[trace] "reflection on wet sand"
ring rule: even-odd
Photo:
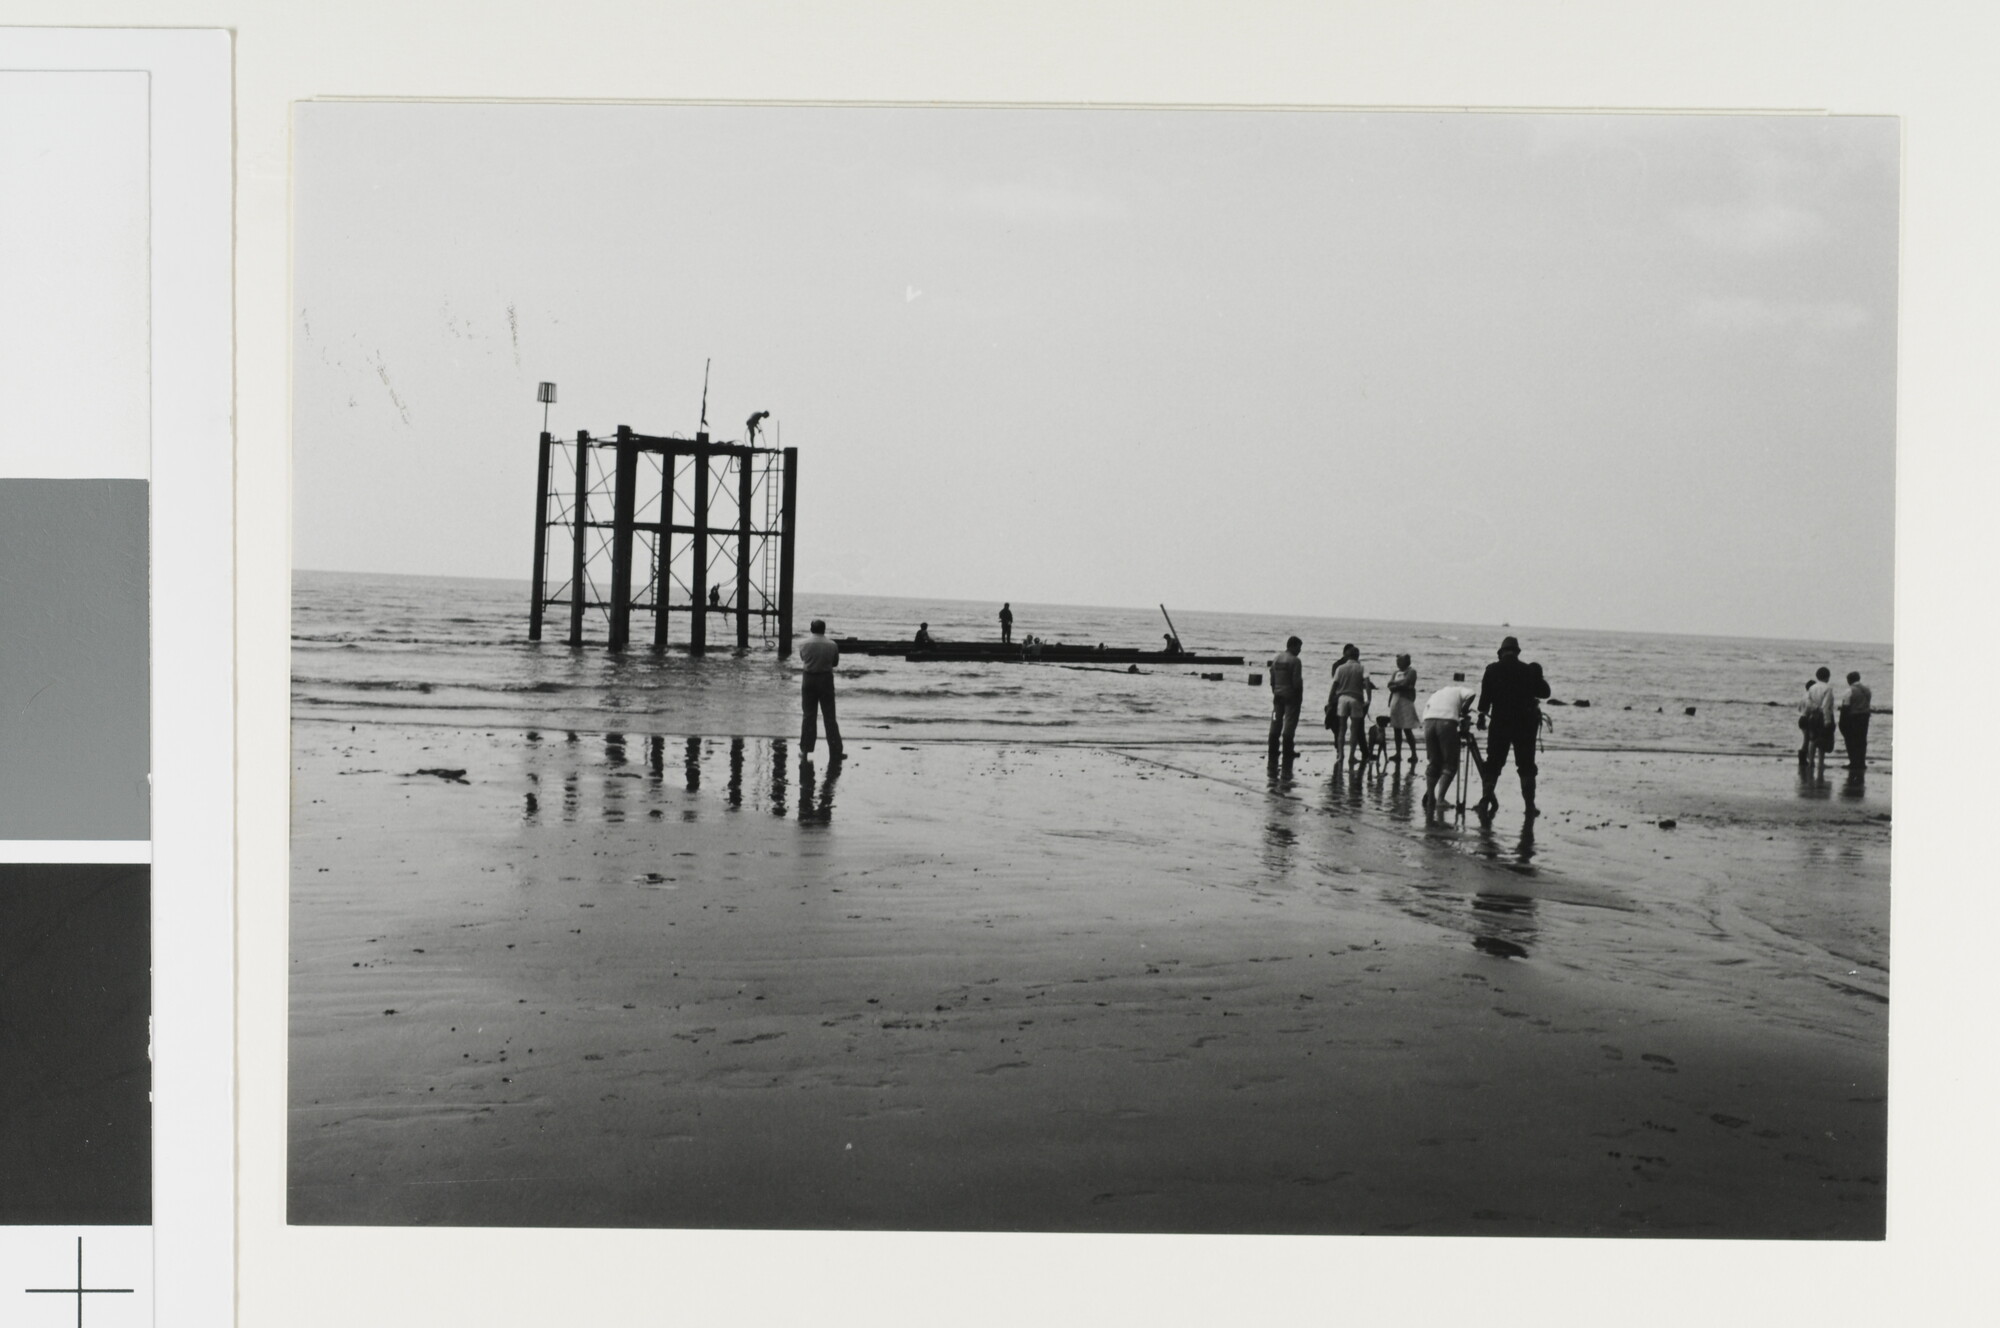
[[[544,788],[561,787],[561,820],[571,823],[595,818],[616,825],[641,814],[654,821],[679,813],[677,820],[695,820],[701,813],[705,779],[722,793],[722,804],[733,811],[766,797],[772,816],[791,817],[795,779],[798,785],[798,812],[805,824],[829,822],[838,766],[823,766],[817,770],[806,760],[795,777],[790,768],[791,744],[784,739],[731,737],[725,747],[720,739],[610,733],[587,744],[573,739],[556,746],[542,744],[539,733],[528,737],[526,783],[520,794],[523,821],[540,821]],[[668,744],[673,743],[679,755],[679,781],[670,785],[666,778]],[[643,743],[643,772],[632,763]]]
[[[1531,896],[1512,893],[1496,887],[1478,889],[1471,901],[1473,928],[1472,945],[1483,952],[1506,958],[1527,958],[1529,943],[1537,939],[1536,902]],[[1510,849],[1495,832],[1491,818],[1479,819],[1474,855],[1516,874],[1531,877],[1537,874],[1533,862],[1536,852],[1533,818],[1525,819]]]
[[[1363,772],[1336,763],[1327,784],[1325,805],[1329,810],[1342,811],[1360,811],[1364,805],[1365,783]]]
[[[603,739],[605,774],[602,784],[603,820],[612,823],[623,821],[625,815],[623,798],[622,769],[627,763],[625,738],[623,734],[607,733]]]
[[[1829,798],[1831,791],[1831,783],[1823,767],[1815,763],[1801,761],[1798,766],[1797,793],[1801,799],[1818,800]]]
[[[1417,788],[1419,782],[1414,764],[1407,773],[1400,762],[1391,762],[1385,775],[1378,770],[1376,785],[1379,806],[1394,820],[1406,823],[1413,821],[1418,799]],[[1387,783],[1386,794],[1382,788],[1385,778]]]
[[[1533,861],[1535,854],[1534,819],[1524,819],[1518,837],[1511,851],[1503,848],[1500,837],[1495,833],[1491,817],[1478,820],[1477,838],[1474,850],[1475,855],[1523,875],[1535,875]]]
[[[1474,895],[1471,906],[1474,929],[1471,945],[1482,952],[1508,958],[1528,958],[1528,944],[1537,938],[1536,902],[1532,897],[1482,891]]]
[[[1298,836],[1291,822],[1301,805],[1294,792],[1293,763],[1285,760],[1282,764],[1272,763],[1267,772],[1266,799],[1266,818],[1261,841],[1261,861],[1273,875],[1285,875],[1292,867]]]
[[[801,761],[800,774],[798,817],[801,824],[816,825],[829,824],[831,820],[835,787],[842,768],[842,762],[830,762],[823,782],[817,781],[815,765],[809,758]]]

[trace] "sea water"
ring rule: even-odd
[[[1394,622],[1171,609],[1182,643],[1190,652],[1244,656],[1244,665],[1020,663],[910,663],[897,656],[850,656],[841,662],[838,698],[843,728],[854,737],[1136,744],[1262,742],[1269,709],[1268,681],[1250,683],[1290,634],[1302,637],[1308,689],[1304,728],[1315,723],[1340,646],[1354,642],[1378,685],[1385,684],[1397,653],[1411,654],[1422,697],[1460,671],[1475,685],[1503,635],[1518,635],[1525,659],[1542,663],[1552,689],[1546,747],[1777,756],[1798,747],[1797,706],[1814,668],[1861,672],[1879,711],[1893,708],[1893,654],[1889,645],[1589,631],[1519,625]],[[293,715],[301,719],[702,735],[783,736],[798,724],[796,659],[780,661],[753,621],[752,649],[735,653],[733,619],[712,618],[710,637],[728,644],[697,659],[684,652],[687,618],[675,617],[668,650],[651,650],[652,617],[635,613],[631,650],[565,646],[566,611],[552,609],[540,643],[528,641],[529,586],[521,581],[300,571],[293,580]],[[832,637],[907,638],[924,621],[939,641],[998,641],[997,603],[802,593],[795,604],[799,639],[812,617],[825,618]],[[1014,638],[1157,649],[1167,628],[1158,609],[1014,604]],[[1891,718],[1878,713],[1870,732],[1871,754],[1890,756]],[[586,638],[602,642],[603,614],[592,612]]]

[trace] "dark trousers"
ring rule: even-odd
[[[1001,622],[1001,635],[1003,644],[1007,644],[1011,642],[1011,637],[1012,621],[1004,618]]]
[[[816,742],[818,722],[823,714],[829,752],[836,758],[843,754],[842,741],[836,717],[834,675],[830,672],[804,674],[802,686],[802,722],[801,745],[803,753],[811,753]]]
[[[1848,756],[1848,765],[1858,769],[1865,762],[1870,715],[1866,713],[1842,713],[1839,718],[1839,727]]]
[[[1494,717],[1490,722],[1487,739],[1487,751],[1483,776],[1488,781],[1498,780],[1509,752],[1513,753],[1518,774],[1532,780],[1539,772],[1534,758],[1539,715],[1525,717]]]
[[[1278,752],[1282,740],[1282,752],[1289,757],[1295,752],[1295,735],[1301,711],[1302,695],[1287,697],[1274,696],[1268,748],[1274,753]]]

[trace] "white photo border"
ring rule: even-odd
[[[152,861],[153,1322],[161,1328],[225,1324],[234,1319],[234,1028],[233,151],[231,39],[220,29],[9,28],[0,31],[0,67],[49,72],[138,71],[149,75],[150,150],[151,600],[151,841],[17,843],[0,856],[10,861]]]

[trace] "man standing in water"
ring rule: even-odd
[[[1336,735],[1336,766],[1343,760],[1347,739],[1351,736],[1354,743],[1355,762],[1358,766],[1366,760],[1366,728],[1367,694],[1374,686],[1360,661],[1358,647],[1350,643],[1343,647],[1343,659],[1333,670],[1331,693],[1329,699],[1329,718]]]
[[[823,620],[815,619],[810,622],[810,635],[797,651],[803,668],[802,683],[802,716],[801,753],[809,758],[815,746],[819,718],[823,714],[830,759],[836,763],[843,760],[844,752],[835,709],[834,671],[839,661],[839,647],[825,636],[826,626]]]
[[[1498,809],[1493,787],[1502,771],[1509,751],[1513,752],[1527,817],[1537,816],[1535,747],[1540,721],[1539,700],[1550,696],[1550,689],[1538,667],[1521,662],[1519,641],[1512,634],[1503,639],[1495,662],[1488,665],[1483,676],[1478,705],[1480,729],[1490,728],[1485,762],[1477,762],[1483,791],[1477,809],[1484,816]]]
[[[1813,682],[1808,684],[1806,694],[1807,741],[1801,759],[1822,765],[1834,746],[1836,711],[1836,701],[1829,668],[1822,666],[1816,670]]]
[[[1303,642],[1295,635],[1288,638],[1284,652],[1276,656],[1270,663],[1273,710],[1269,738],[1269,758],[1273,763],[1280,759],[1282,741],[1282,760],[1288,763],[1295,758],[1295,736],[1303,695],[1303,675],[1300,654]]]
[[[1839,705],[1839,728],[1848,755],[1847,768],[1854,771],[1862,770],[1865,763],[1868,730],[1872,711],[1872,692],[1861,680],[1860,673],[1851,671],[1846,676],[1848,692]]]
[[[1002,644],[1010,644],[1013,619],[1010,602],[1005,602],[998,614],[1000,624]]]

